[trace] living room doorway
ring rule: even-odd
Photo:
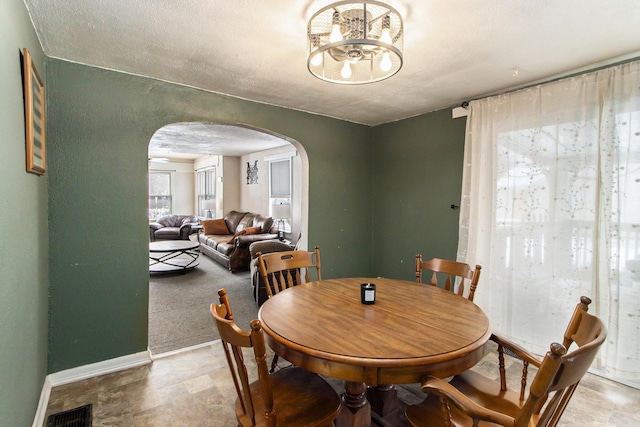
[[[159,214],[193,215],[199,218],[222,218],[231,210],[254,212],[271,217],[270,178],[270,162],[285,157],[291,158],[291,213],[286,237],[303,249],[307,247],[308,189],[308,157],[302,145],[296,141],[269,131],[241,125],[213,123],[188,122],[170,124],[157,130],[150,140],[148,153],[150,181],[149,208],[150,221]],[[207,308],[214,301],[219,287],[237,287],[239,293],[250,289],[249,271],[239,271],[234,274],[201,253],[200,266],[183,274],[154,275],[150,277],[149,314],[149,349],[153,356],[205,343],[218,338]],[[238,293],[235,299],[244,307],[237,314],[250,320],[256,316],[257,308],[249,295]],[[199,189],[198,172],[208,170],[210,186],[204,198]],[[151,188],[151,179],[155,174],[161,184]],[[197,232],[189,238],[197,239]]]

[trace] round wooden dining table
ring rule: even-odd
[[[471,301],[456,294],[430,285],[400,280],[381,278],[343,278],[306,283],[285,290],[268,299],[262,306],[258,316],[266,335],[267,343],[279,356],[304,369],[329,377],[344,380],[343,406],[335,426],[370,426],[371,411],[367,396],[367,385],[383,387],[390,384],[419,383],[424,375],[434,375],[442,378],[457,374],[474,366],[483,357],[483,346],[491,334],[489,320],[483,311]],[[376,284],[375,304],[362,304],[360,286],[363,282]]]

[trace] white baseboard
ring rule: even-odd
[[[42,427],[44,423],[44,419],[52,387],[58,386],[94,377],[152,363],[151,355],[149,351],[144,351],[138,353],[107,360],[66,370],[47,375],[45,379],[38,406],[34,419],[33,427]]]
[[[151,355],[148,350],[138,353],[107,360],[62,371],[48,375],[52,387],[66,384],[106,374],[152,363]]]
[[[201,348],[206,347],[212,346],[216,343],[220,341],[220,339],[215,340],[207,342],[175,350],[163,353],[152,355],[152,359],[155,360],[171,356],[182,353]]]
[[[39,402],[37,409],[32,426],[33,427],[42,427],[44,424],[44,419],[46,412],[50,395],[51,389],[51,384],[48,375],[45,379]]]

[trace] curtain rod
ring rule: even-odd
[[[450,108],[462,107],[466,109],[470,101],[478,100],[494,96],[501,95],[553,82],[560,80],[577,76],[624,64],[633,62],[640,59],[640,52],[635,52],[630,54],[617,57],[606,61],[602,61],[563,73],[556,74],[542,79],[505,89],[505,90],[488,93],[462,102]]]

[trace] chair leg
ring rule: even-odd
[[[270,373],[274,373],[276,369],[278,361],[278,357],[279,358],[277,354],[274,354],[271,365],[270,372]]]

